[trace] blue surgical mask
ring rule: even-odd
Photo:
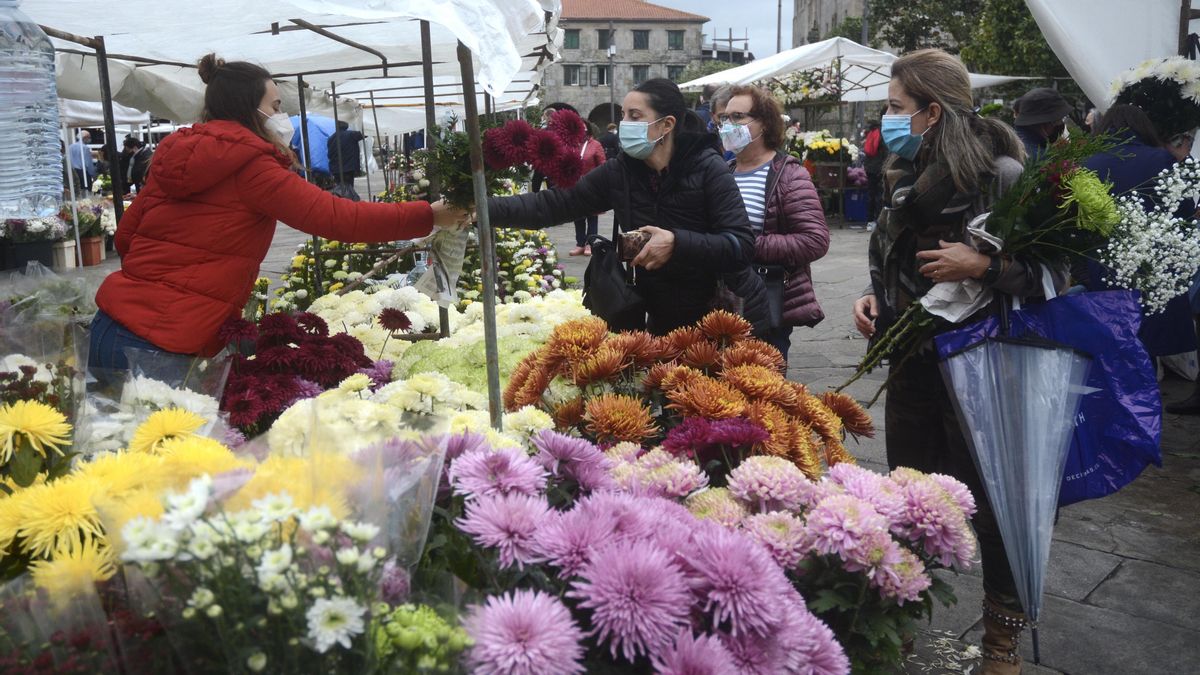
[[[651,122],[621,121],[619,127],[619,139],[621,147],[626,154],[636,159],[643,160],[650,156],[657,144],[665,135],[653,140],[648,138],[649,126],[664,118],[660,118]]]
[[[923,138],[923,134],[912,134],[912,118],[924,110],[923,108],[910,115],[883,115],[881,119],[881,135],[885,144],[890,151],[910,161],[914,159],[921,145]]]

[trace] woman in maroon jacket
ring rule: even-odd
[[[778,150],[783,146],[785,128],[779,103],[761,88],[750,86],[733,87],[725,108],[713,111],[725,149],[735,154],[733,165],[735,179],[739,186],[756,239],[756,250],[753,265],[766,282],[771,324],[769,340],[787,358],[792,331],[795,326],[814,326],[824,318],[811,281],[810,265],[828,252],[830,237],[819,197],[808,173],[796,158]]]
[[[288,116],[281,112],[279,91],[264,68],[244,62],[225,63],[211,54],[199,61],[199,74],[206,84],[204,122],[169,135],[156,152],[154,171],[118,227],[115,242],[122,259],[121,269],[106,278],[96,296],[98,311],[92,324],[90,366],[103,369],[125,369],[127,348],[210,356],[223,346],[216,333],[223,322],[239,314],[250,295],[259,268],[271,244],[278,220],[305,232],[342,241],[381,242],[425,236],[436,226],[453,226],[467,219],[467,212],[424,202],[389,204],[345,201],[308,183],[291,171],[287,143],[293,132]]]

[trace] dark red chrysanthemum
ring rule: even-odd
[[[217,337],[226,345],[243,340],[255,340],[258,336],[258,329],[255,324],[240,317],[235,316],[227,320],[218,330]]]
[[[583,171],[582,160],[573,153],[566,153],[558,158],[553,167],[554,171],[546,174],[557,188],[568,188],[574,185],[582,177]]]
[[[296,321],[291,315],[280,312],[265,315],[259,321],[259,331],[261,336],[284,336],[291,337],[298,336],[299,331]]]
[[[552,113],[546,129],[555,134],[568,147],[581,147],[588,135],[587,125],[577,113],[565,109]]]
[[[378,318],[381,326],[386,330],[393,332],[408,330],[413,325],[408,316],[403,311],[393,308],[385,308],[379,313]]]
[[[514,164],[510,160],[508,134],[505,127],[488,129],[483,135],[483,151],[485,161],[489,168],[500,170],[509,168]]]
[[[329,331],[327,323],[319,316],[310,312],[305,312],[296,315],[296,323],[309,334],[319,336],[329,336]]]
[[[540,165],[551,166],[559,156],[565,153],[566,148],[557,135],[546,130],[534,130],[527,145],[531,163],[536,167]]]

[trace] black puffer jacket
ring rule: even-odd
[[[493,226],[546,227],[575,220],[594,213],[614,210],[624,231],[652,225],[675,232],[675,245],[670,261],[655,271],[637,270],[637,287],[647,305],[649,331],[660,334],[697,321],[712,308],[718,280],[724,274],[742,276],[754,254],[754,238],[739,190],[718,149],[715,135],[680,131],[675,137],[676,149],[667,170],[657,175],[643,162],[622,154],[585,175],[574,187],[506,197],[492,197],[488,201],[490,219]],[[765,308],[765,289],[760,285],[739,292],[748,308]],[[760,323],[761,317],[747,316],[752,323]]]

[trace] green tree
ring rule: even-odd
[[[679,77],[678,81],[682,83],[686,82],[729,69],[736,66],[737,64],[724,61],[702,60],[704,61],[694,61],[686,67]]]
[[[851,40],[855,42],[860,42],[861,38],[862,22],[861,17],[851,16],[847,16],[837,25],[832,28],[826,38],[843,37]]]
[[[986,0],[870,0],[870,25],[873,41],[878,40],[896,49],[901,53],[927,47],[940,48],[955,54],[970,39],[982,6]]]
[[[1067,77],[1067,71],[1047,43],[1024,0],[983,0],[979,18],[968,41],[962,46],[961,57],[972,71],[1004,75],[1028,75],[1042,77]]]

